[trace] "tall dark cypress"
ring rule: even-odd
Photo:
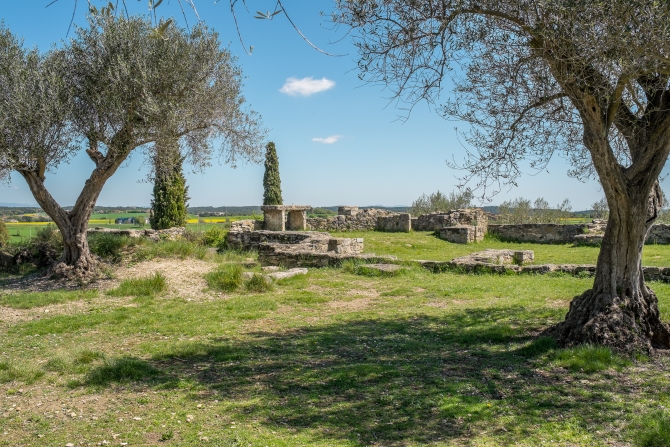
[[[279,171],[279,164],[274,142],[269,142],[266,147],[265,171],[263,180],[264,192],[263,205],[282,205],[283,203],[281,192],[281,183]]]
[[[184,157],[180,154],[178,140],[174,139],[165,139],[156,143],[157,147],[154,157],[155,180],[154,184],[150,223],[151,227],[156,230],[186,226],[188,198],[187,194],[188,190],[182,168]]]

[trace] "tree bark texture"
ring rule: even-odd
[[[105,183],[127,157],[128,151],[120,151],[114,152],[105,157],[96,150],[88,150],[89,156],[96,163],[96,167],[85,184],[72,210],[68,212],[59,205],[46,188],[44,184],[45,179],[44,172],[29,170],[18,170],[26,181],[37,202],[47,215],[52,218],[62,235],[64,248],[61,259],[51,267],[51,274],[55,276],[78,280],[89,279],[98,273],[97,262],[90,251],[87,238],[88,222],[100,193]]]
[[[649,198],[632,201],[619,198],[617,209],[612,209],[598,259],[593,288],[574,298],[564,321],[547,330],[545,334],[556,338],[561,346],[569,347],[584,343],[610,346],[620,352],[629,354],[640,353],[651,354],[657,349],[670,349],[670,328],[660,320],[657,298],[653,291],[645,285],[641,261],[644,242],[662,203],[660,188],[656,182]]]

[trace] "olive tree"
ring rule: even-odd
[[[12,170],[18,172],[27,182],[37,202],[59,228],[64,240],[62,262],[54,267],[54,273],[80,277],[95,273],[96,263],[89,250],[86,235],[89,218],[104,184],[129,157],[140,148],[148,156],[161,148],[154,145],[160,135],[173,135],[179,139],[185,155],[195,166],[204,166],[217,149],[227,162],[235,162],[239,157],[257,159],[261,153],[264,133],[255,114],[244,109],[241,73],[230,53],[222,48],[217,34],[202,25],[186,30],[171,25],[161,36],[155,36],[150,20],[140,17],[115,17],[107,13],[90,16],[88,27],[77,29],[76,36],[61,49],[42,54],[34,50],[26,51],[7,29],[2,29],[0,56],[0,173],[6,177]],[[66,212],[50,194],[45,184],[46,174],[83,150],[93,163],[92,171],[72,209]],[[215,139],[222,142],[218,149],[212,144]]]
[[[461,167],[482,188],[515,183],[525,163],[541,170],[556,152],[566,157],[573,164],[571,174],[583,179],[595,174],[601,183],[610,209],[609,222],[599,255],[593,288],[573,300],[565,320],[548,331],[563,347],[586,342],[612,346],[623,351],[648,350],[670,347],[670,330],[660,319],[656,296],[645,284],[641,267],[641,254],[647,233],[657,217],[663,201],[658,179],[670,151],[670,3],[666,1],[630,0],[337,0],[336,22],[350,26],[360,54],[361,77],[388,86],[396,99],[412,104],[424,100],[439,104],[445,117],[467,121],[473,130],[466,135],[470,153]],[[449,82],[451,92],[444,91],[445,81]]]

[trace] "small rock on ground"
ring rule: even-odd
[[[392,273],[397,272],[403,269],[403,267],[399,265],[395,264],[364,264],[363,267],[370,269],[375,270],[386,273]]]
[[[290,278],[298,275],[307,274],[309,270],[306,268],[294,268],[284,272],[276,272],[268,274],[267,276],[275,280]]]

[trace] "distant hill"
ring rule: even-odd
[[[39,205],[35,203],[18,203],[0,202],[0,207],[21,208],[38,208],[39,210]]]

